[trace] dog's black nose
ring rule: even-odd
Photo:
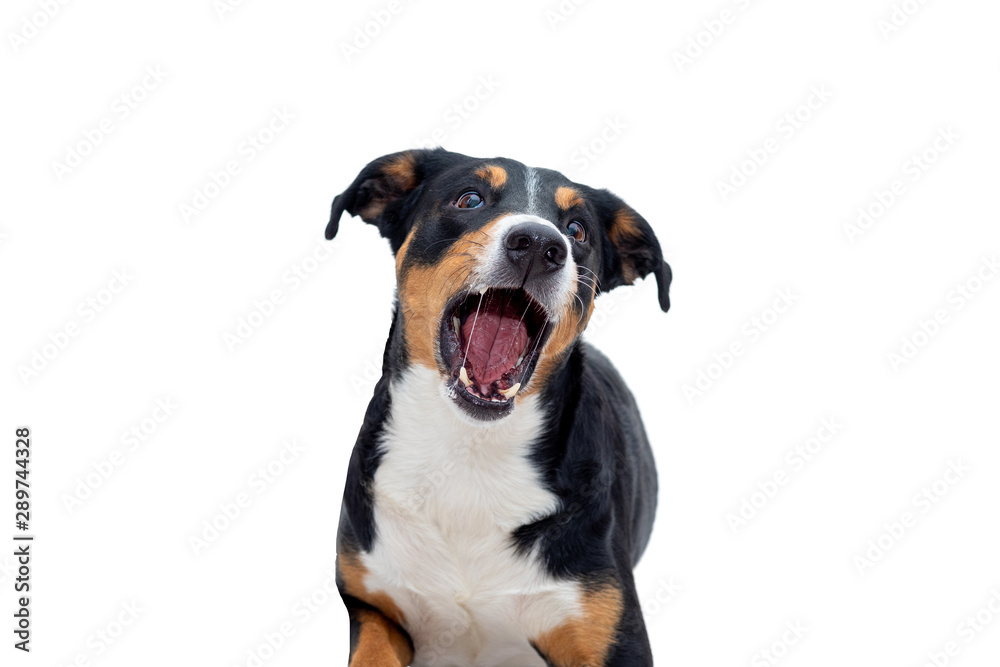
[[[537,274],[553,272],[564,266],[567,258],[567,243],[564,237],[550,225],[530,221],[516,224],[508,230],[505,240],[506,254],[514,266],[526,271],[530,268],[531,274]]]

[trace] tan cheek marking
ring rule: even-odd
[[[623,607],[621,591],[613,585],[608,584],[583,594],[583,614],[534,639],[534,643],[555,667],[586,667],[604,665],[609,651],[615,640],[615,635]]]
[[[405,619],[395,602],[386,593],[378,591],[373,592],[368,590],[364,582],[368,575],[368,571],[356,553],[340,553],[337,557],[336,567],[341,577],[346,593],[373,606],[394,622],[402,626]]]
[[[353,655],[350,662],[350,667],[369,665],[381,667],[407,667],[414,656],[409,643],[399,630],[380,614],[369,610],[359,610],[356,615],[356,619],[361,624],[360,631]]]
[[[495,165],[489,165],[479,169],[475,172],[478,177],[488,182],[494,190],[502,189],[506,184],[508,176],[506,170],[499,166]]]
[[[555,193],[555,201],[560,210],[565,211],[579,205],[583,205],[583,200],[579,192],[573,188],[565,186],[560,186]]]
[[[595,308],[595,295],[592,286],[590,300],[585,316],[581,318],[580,313],[573,307],[576,303],[575,299],[564,311],[558,323],[544,346],[538,362],[530,380],[529,386],[518,394],[518,398],[530,396],[543,388],[570,346],[584,331]]]
[[[402,267],[412,239],[416,230],[416,225],[410,231],[396,255],[395,260],[397,281],[399,281],[401,276]]]
[[[478,230],[470,231],[458,239],[445,257],[433,266],[410,266],[403,270],[403,262],[397,254],[397,280],[399,287],[399,297],[404,319],[404,336],[409,357],[413,362],[432,369],[438,369],[436,350],[439,335],[440,317],[446,305],[467,282],[482,255],[491,236],[492,229],[504,214]],[[412,231],[400,252],[407,250],[413,235]]]

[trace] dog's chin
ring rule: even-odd
[[[513,412],[518,393],[527,387],[552,327],[547,311],[522,289],[489,288],[484,291],[460,295],[451,300],[441,316],[439,347],[444,373],[442,391],[466,422],[481,424],[503,419]]]

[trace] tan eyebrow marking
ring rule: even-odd
[[[573,188],[565,186],[560,186],[555,193],[555,200],[559,209],[564,211],[583,204],[583,199],[579,192]]]
[[[475,172],[477,176],[488,182],[494,190],[498,190],[504,187],[508,178],[506,170],[499,166],[495,165],[489,165],[481,168]]]

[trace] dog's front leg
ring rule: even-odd
[[[581,600],[582,613],[534,639],[531,643],[549,667],[651,667],[653,663],[642,615],[629,573],[627,582],[618,582],[589,586]]]
[[[349,667],[408,667],[413,657],[413,649],[409,638],[403,630],[380,612],[365,605],[355,606],[345,600],[348,604],[351,643],[350,650]]]

